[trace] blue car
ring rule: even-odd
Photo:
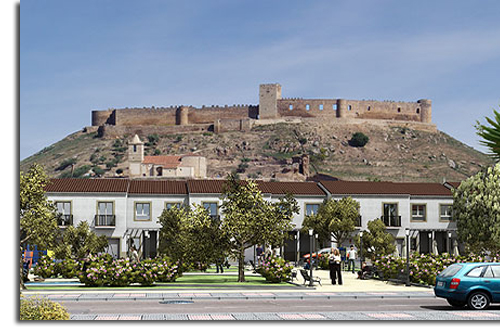
[[[500,263],[457,263],[448,267],[439,274],[436,278],[436,285],[434,289],[435,295],[447,299],[448,303],[454,307],[464,307],[466,304],[470,309],[477,310],[487,309],[491,303],[500,303]]]

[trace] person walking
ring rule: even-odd
[[[140,263],[140,261],[137,250],[135,246],[136,245],[132,245],[130,251],[131,263],[134,264]]]
[[[357,258],[357,251],[355,250],[353,245],[351,245],[347,255],[348,257],[348,271],[351,270],[351,264],[352,266],[352,274],[355,274],[355,261]]]
[[[224,261],[220,258],[216,260],[216,273],[219,273],[219,269],[221,274],[224,273],[223,267],[223,263]]]
[[[338,280],[338,285],[342,285],[341,264],[341,256],[339,251],[336,247],[335,250],[334,248],[330,257],[329,264],[331,263],[330,268],[330,275],[332,282],[334,286]]]

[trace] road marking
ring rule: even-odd
[[[452,313],[459,316],[466,317],[500,317],[500,315],[498,315],[486,312],[450,312]]]
[[[379,318],[383,319],[390,318],[415,318],[412,316],[407,314],[399,313],[369,313],[368,316],[375,318]]]

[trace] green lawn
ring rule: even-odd
[[[229,287],[232,288],[252,286],[250,287],[271,287],[289,286],[291,285],[285,282],[279,283],[269,283],[261,276],[245,276],[246,282],[240,283],[239,284],[237,275],[209,275],[201,273],[200,274],[190,275],[185,275],[179,278],[175,282],[169,283],[157,283],[151,286],[143,286],[137,285],[126,287],[96,287],[74,286],[50,286],[49,284],[46,286],[31,286],[27,285],[28,291],[47,290],[108,290],[115,289],[126,290],[155,289],[173,289],[177,288],[188,289],[221,289]]]

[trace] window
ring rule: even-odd
[[[491,268],[492,267],[487,267],[485,272],[483,276],[483,277],[488,278],[493,278],[494,276],[493,272]]]
[[[412,214],[411,219],[412,223],[414,221],[420,222],[418,221],[426,221],[426,205],[424,204],[412,204]]]
[[[113,206],[113,202],[98,202],[98,215],[108,216],[113,215],[114,215],[113,212],[114,211]]]
[[[67,226],[72,225],[72,223],[71,202],[56,202],[56,208],[59,214],[61,214],[60,218],[58,220],[58,225],[61,226]]]
[[[309,111],[310,109],[310,105],[308,104],[306,104],[306,111]]]
[[[337,109],[337,104],[332,104],[332,107],[335,112]]]
[[[397,109],[398,113],[402,112],[401,111],[401,108],[399,106]]]
[[[383,214],[382,219],[385,225],[388,226],[395,227],[399,227],[401,226],[401,222],[400,217],[398,214],[398,204],[396,203],[383,203]]]
[[[71,202],[56,202],[56,207],[58,212],[62,215],[71,215]]]
[[[420,113],[420,109],[418,107],[416,110],[417,115],[418,114]]]
[[[319,205],[320,204],[306,204],[306,216],[316,215],[318,213]]]
[[[210,216],[214,217],[218,216],[218,206],[216,202],[205,202],[204,204],[203,202],[203,207],[207,210]]]
[[[320,104],[319,106],[319,110],[322,111],[323,111],[323,104]]]
[[[440,221],[444,222],[448,222],[452,221],[452,205],[450,204],[441,204],[440,207]]]
[[[133,220],[140,221],[147,221],[151,220],[150,209],[151,204],[149,203],[135,203],[135,219]]]
[[[179,210],[181,207],[181,203],[171,203],[167,202],[166,204],[165,202],[165,209],[169,210],[170,209],[174,207],[174,206],[178,208]]]
[[[294,107],[293,106],[291,103],[289,106],[289,110],[292,111]]]
[[[348,109],[349,111],[352,110],[352,106],[350,105],[348,105]]]
[[[368,106],[367,109],[367,111],[370,111],[371,110],[371,106]]]
[[[133,145],[133,152],[137,152],[137,145]]]
[[[499,278],[500,280],[500,265],[491,265],[490,268],[492,272],[492,274],[494,278]]]
[[[486,266],[481,266],[473,269],[466,274],[466,276],[471,277],[480,277],[481,274],[485,267]]]
[[[114,206],[114,202],[98,202],[97,205],[97,216],[95,221],[95,225],[99,227],[111,227],[115,226]]]

